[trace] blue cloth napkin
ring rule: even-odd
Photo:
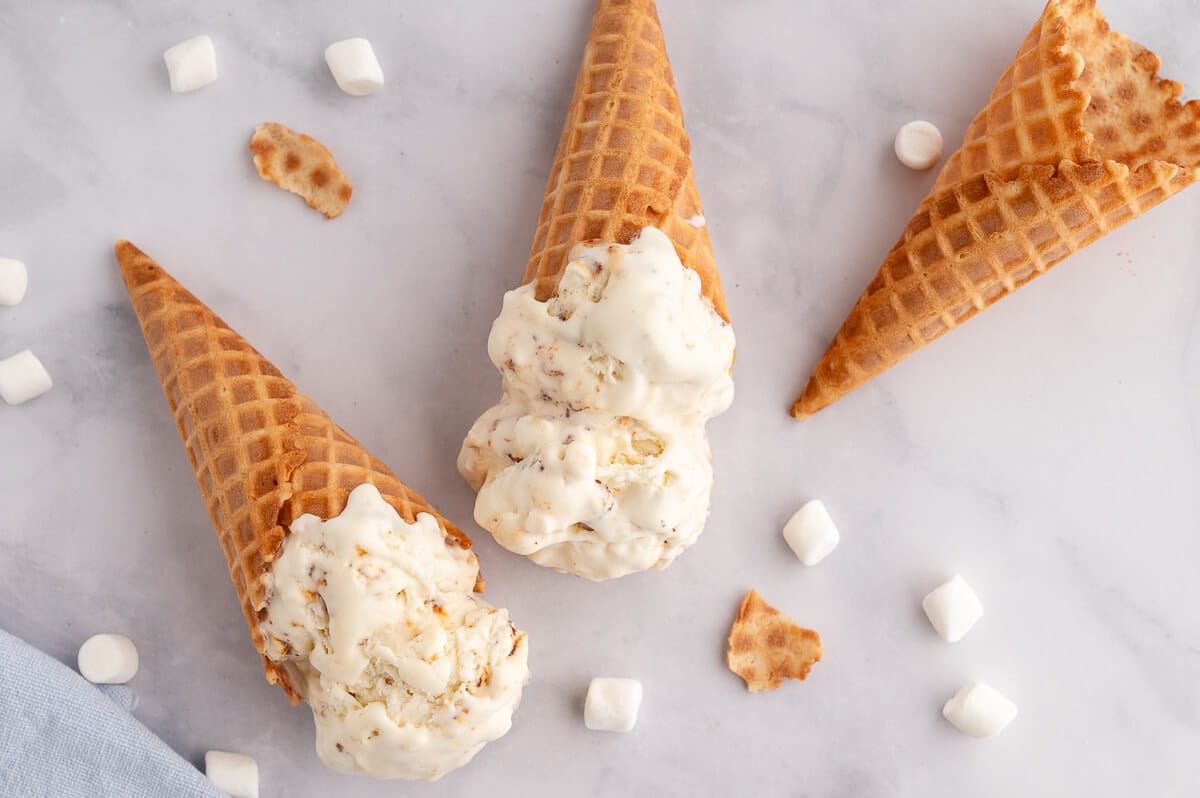
[[[103,692],[69,668],[17,638],[0,629],[0,795],[4,798],[70,798],[145,797],[218,798],[223,795],[198,771],[128,713],[134,695],[126,688],[112,685]]]

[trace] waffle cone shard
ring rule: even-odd
[[[783,679],[806,679],[813,664],[821,660],[823,649],[819,634],[812,630],[801,627],[780,611],[768,605],[756,591],[751,588],[743,598],[729,636],[726,657],[728,667],[744,680],[750,693],[778,689]]]
[[[703,293],[726,321],[728,314],[707,228],[697,220],[703,211],[695,184],[688,138],[654,0],[599,0],[548,183],[523,282],[536,284],[536,297],[543,301],[554,295],[571,250],[576,244],[599,241],[627,244],[645,227],[658,227],[672,240],[683,264],[700,275]]]
[[[935,183],[842,326],[791,411],[798,419],[815,413],[1039,275],[1068,256],[1193,183],[1200,177],[1200,102],[1180,103],[1181,84],[1158,77],[1159,59],[1153,53],[1111,30],[1092,0],[1051,0],[992,93],[988,104],[970,124],[960,149],[951,155]]]
[[[270,564],[278,554],[293,519],[309,512],[325,520],[342,512],[351,491],[360,484],[373,484],[406,522],[413,522],[418,513],[431,513],[446,530],[448,544],[470,549],[471,541],[338,426],[274,366],[143,252],[125,240],[114,247],[128,292],[202,496],[225,556],[256,649],[262,657],[268,681],[280,685],[295,704],[301,697],[282,666],[264,657],[265,639],[258,625],[268,599]]]

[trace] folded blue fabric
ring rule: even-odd
[[[133,694],[126,688],[115,686],[103,693],[68,667],[0,629],[0,795],[4,798],[50,798],[151,797],[218,798],[222,796],[194,766],[190,765],[127,712]]]

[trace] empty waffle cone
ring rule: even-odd
[[[1068,256],[1196,181],[1200,174],[1200,102],[1179,103],[1182,85],[1158,77],[1159,59],[1153,53],[1111,30],[1092,0],[1052,0],[993,90],[988,104],[969,126],[962,146],[951,157],[822,358],[791,411],[798,419],[815,413],[1039,275]]]
[[[554,295],[573,246],[588,242],[629,243],[646,226],[660,229],[671,239],[683,264],[700,275],[703,293],[726,321],[728,314],[693,173],[690,146],[654,0],[599,0],[560,141],[555,155],[524,280],[536,284],[536,297],[543,301]]]
[[[214,528],[224,552],[255,646],[262,657],[268,681],[280,685],[295,704],[301,697],[282,667],[265,657],[264,638],[260,628],[269,589],[270,568],[295,518],[309,512],[325,521],[341,513],[352,490],[362,484],[374,485],[405,522],[413,523],[420,512],[433,515],[446,532],[447,544],[470,549],[471,541],[337,425],[274,366],[143,252],[124,240],[114,248],[135,311]]]

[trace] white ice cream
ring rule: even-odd
[[[704,423],[729,407],[733,397],[731,370],[735,344],[733,331],[702,294],[699,275],[683,266],[670,240],[659,230],[648,227],[629,245],[576,246],[553,299],[537,301],[532,283],[508,292],[489,339],[489,355],[503,377],[503,399],[479,418],[466,437],[457,467],[478,494],[474,518],[505,547],[547,566],[598,581],[652,568],[664,568],[699,536],[708,514],[713,475]]]
[[[317,733],[317,753],[326,765],[338,771],[364,773],[377,778],[435,779],[470,760],[482,746],[506,733],[528,677],[526,636],[512,625],[505,610],[492,607],[472,593],[479,568],[471,552],[448,544],[436,518],[422,513],[414,524],[405,523],[372,485],[355,488],[342,514],[325,522],[310,514],[296,519],[271,570],[271,588],[263,627],[271,660],[283,662],[313,711]]]

